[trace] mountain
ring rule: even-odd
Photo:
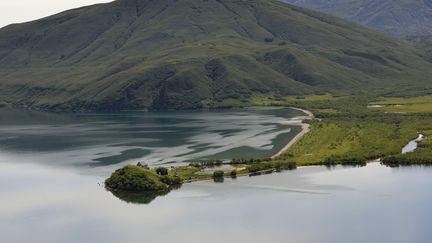
[[[418,49],[422,51],[422,55],[424,59],[430,62],[432,62],[432,36],[420,36],[422,37],[418,37],[408,38],[408,40],[412,42]]]
[[[29,23],[11,25],[0,29],[0,100],[17,105],[38,109],[75,111],[86,110],[98,110],[113,111],[129,109],[185,109],[217,106],[225,101],[235,100],[246,101],[256,94],[281,95],[300,95],[318,92],[328,92],[342,94],[403,86],[426,88],[432,86],[428,78],[432,71],[432,64],[426,61],[416,48],[404,41],[386,36],[349,22],[310,10],[271,0],[120,0],[105,4],[101,4],[75,9]]]
[[[391,35],[400,36],[425,36],[432,35],[432,0],[280,0],[282,1],[304,7],[311,8],[318,10],[337,16],[354,21],[361,24]]]

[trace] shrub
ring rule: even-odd
[[[351,158],[345,158],[337,156],[329,156],[323,163],[323,164],[329,166],[341,164],[339,165],[353,165],[353,166],[357,165],[364,166],[367,164],[367,160],[364,158],[359,158],[355,157]]]
[[[237,170],[232,170],[230,174],[231,177],[233,178],[237,177]]]
[[[223,162],[222,160],[202,160],[204,161],[192,162],[189,165],[193,167],[199,168],[204,167],[215,167],[220,166],[224,163]]]
[[[297,164],[294,162],[288,162],[290,163],[285,163],[283,166],[284,169],[289,170],[295,170],[297,168]]]
[[[143,162],[139,162],[138,161],[137,166],[145,169],[150,169],[147,163]]]
[[[223,178],[224,176],[224,171],[223,171],[217,170],[219,171],[214,171],[213,176],[213,178]]]
[[[166,176],[162,176],[160,180],[164,183],[170,186],[177,186],[182,184],[183,182],[181,178],[177,176],[176,178],[176,176],[172,176],[164,175]]]
[[[134,191],[159,191],[166,190],[168,186],[165,183],[161,182],[159,176],[151,171],[138,166],[128,165],[123,168],[116,170],[105,182],[106,186],[111,189],[115,190]]]
[[[164,176],[168,175],[168,169],[164,167],[160,167],[156,168],[156,173],[160,175]]]
[[[201,168],[201,163],[195,162],[191,162],[189,165],[189,166],[197,168]]]
[[[267,37],[263,40],[267,43],[270,43],[274,41],[275,40],[271,37]]]
[[[270,163],[255,163],[257,164],[252,164],[247,167],[249,172],[252,173],[253,173],[265,170],[271,169],[272,167]]]

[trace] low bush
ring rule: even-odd
[[[164,175],[166,176],[162,176],[160,180],[164,183],[170,186],[177,186],[182,184],[183,182],[181,178],[177,176],[172,176]]]
[[[156,168],[156,173],[159,175],[164,176],[168,175],[168,169],[164,167],[160,167]]]
[[[223,178],[224,176],[224,171],[218,170],[219,171],[214,171],[213,176],[213,178]]]
[[[248,166],[247,167],[248,171],[251,173],[253,173],[270,169],[271,169],[274,167],[270,164],[272,163],[254,163],[256,164],[252,164]]]

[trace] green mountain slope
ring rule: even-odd
[[[246,100],[253,94],[298,95],[318,92],[348,93],[402,85],[422,88],[431,84],[427,77],[431,74],[432,64],[424,60],[416,49],[403,41],[391,38],[339,19],[272,0],[119,0],[114,2],[76,9],[36,21],[0,28],[0,99],[18,105],[41,109],[62,110],[180,109],[214,106],[227,99]]]
[[[304,7],[316,9],[330,14],[354,21],[361,24],[391,35],[402,36],[425,36],[432,35],[432,0],[280,0],[282,1]]]

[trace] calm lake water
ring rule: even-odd
[[[190,160],[205,159],[219,159],[269,157],[276,153],[302,129],[298,126],[286,125],[287,120],[292,120],[299,116],[305,116],[303,112],[285,108],[252,108],[239,110],[162,112],[135,112],[90,114],[57,114],[16,110],[0,109],[0,156],[19,163],[38,163],[56,166],[66,166],[99,172],[103,169],[106,173],[127,163],[135,163],[139,161],[145,161],[153,165]]]
[[[0,110],[0,242],[66,243],[87,242],[119,243],[166,242],[225,242],[318,243],[375,242],[379,243],[432,242],[432,204],[432,167],[389,168],[373,163],[361,168],[343,167],[308,167],[286,172],[256,177],[244,177],[219,183],[207,181],[186,184],[164,196],[128,194],[114,195],[104,189],[103,182],[109,172],[129,161],[145,160],[155,164],[194,158],[270,156],[300,131],[298,127],[282,125],[285,121],[304,114],[294,110],[257,108],[237,111],[154,113],[91,114],[60,115],[23,111]]]
[[[149,242],[255,242],[259,243],[266,242],[322,242],[343,243],[350,242],[405,243],[409,242],[424,243],[432,242],[432,232],[430,228],[432,221],[432,192],[432,167],[388,168],[375,163],[361,168],[338,167],[331,169],[323,167],[310,167],[276,174],[225,180],[225,183],[203,182],[187,184],[165,196],[159,197],[148,204],[129,203],[119,199],[99,185],[103,177],[77,174],[69,170],[48,168],[40,166],[0,163],[0,220],[1,242],[75,243],[80,242],[128,243]],[[141,199],[134,198],[135,203]]]

